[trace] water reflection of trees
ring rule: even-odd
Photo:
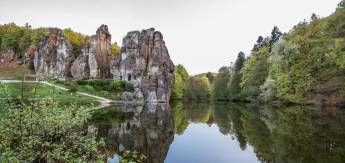
[[[344,111],[334,108],[328,108],[320,109],[297,106],[285,108],[261,107],[242,104],[226,104],[222,103],[208,104],[199,104],[188,103],[190,104],[174,103],[172,109],[175,125],[175,131],[179,134],[183,134],[189,123],[206,123],[210,125],[215,124],[218,126],[220,132],[225,135],[230,135],[238,141],[240,147],[244,150],[248,144],[252,146],[259,160],[263,162],[345,162],[345,116]]]

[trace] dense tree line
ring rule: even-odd
[[[0,51],[10,49],[14,50],[18,56],[18,57],[22,57],[28,48],[33,45],[38,45],[38,44],[41,40],[43,38],[48,34],[48,28],[42,28],[32,29],[30,25],[27,24],[23,27],[18,26],[13,23],[8,24],[0,25]]]
[[[211,73],[201,74],[193,76],[190,76],[186,70],[183,65],[180,64],[176,66],[174,74],[175,78],[174,87],[173,85],[172,94],[172,100],[194,100],[198,101],[202,100],[205,101],[209,101],[209,100],[211,96],[211,84],[215,78],[213,74]]]
[[[342,1],[334,13],[328,17],[320,18],[314,13],[309,22],[304,21],[295,26],[290,32],[284,34],[275,26],[270,36],[265,38],[260,36],[249,56],[245,58],[243,53],[240,53],[234,65],[220,69],[216,80],[214,84],[214,90],[213,95],[216,100],[227,100],[256,101],[268,102],[279,101],[293,103],[313,103],[334,104],[338,105],[344,103],[345,94],[345,15],[344,1]]]

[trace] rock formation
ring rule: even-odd
[[[82,79],[89,78],[90,74],[89,63],[89,47],[85,47],[87,48],[82,49],[82,53],[84,54],[79,55],[75,61],[73,63],[71,67],[71,74],[74,79],[78,79],[78,80]]]
[[[110,66],[115,68],[111,70],[114,79],[121,80],[125,80],[131,82],[134,86],[135,90],[133,94],[134,98],[128,97],[131,94],[126,93],[124,99],[132,99],[136,100],[143,97],[147,101],[169,101],[174,78],[173,73],[174,69],[174,65],[170,58],[168,51],[163,40],[162,34],[153,28],[146,30],[129,32],[123,40],[123,44],[119,58],[119,62],[117,66]]]
[[[111,53],[111,36],[106,25],[101,25],[97,30],[96,35],[92,36],[91,38],[91,42],[89,58],[90,76],[92,79],[99,78],[104,78],[102,79],[108,78],[110,73],[109,60]]]
[[[16,61],[18,59],[16,54],[14,50],[12,49],[7,49],[0,52],[0,63],[4,63]]]
[[[38,48],[38,52],[34,59],[34,66],[36,73],[46,74],[55,78],[64,79],[70,74],[70,66],[73,60],[73,56],[71,52],[71,46],[68,40],[64,38],[62,30],[55,28],[51,28],[49,31],[49,35],[40,43]]]
[[[164,42],[162,34],[153,28],[141,31],[137,31],[129,32],[123,40],[123,45],[121,49],[120,55],[115,58],[111,58],[111,36],[106,25],[101,25],[97,30],[96,35],[92,35],[90,44],[84,47],[81,54],[76,58],[72,55],[71,46],[68,40],[64,38],[63,31],[55,28],[50,29],[50,33],[39,45],[36,51],[34,50],[29,54],[34,54],[34,66],[36,73],[46,74],[55,78],[62,79],[69,77],[76,79],[83,79],[88,77],[91,79],[107,79],[112,78],[116,80],[125,80],[133,84],[134,88],[134,92],[126,92],[120,97],[124,100],[149,101],[160,101],[165,102],[170,100],[171,89],[174,79],[173,73],[174,69],[174,65],[170,58],[169,54]]]
[[[33,69],[34,69],[34,62],[35,56],[36,56],[38,52],[37,51],[37,47],[35,45],[31,45],[26,51],[24,55],[25,55],[25,59],[26,59],[25,61],[28,66]]]

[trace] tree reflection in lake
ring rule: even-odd
[[[160,163],[165,162],[261,162],[321,162],[345,162],[345,115],[343,110],[335,108],[313,108],[299,106],[280,108],[276,108],[265,106],[255,106],[246,104],[222,103],[207,104],[199,103],[173,103],[171,109],[163,104],[146,107],[121,106],[120,111],[134,111],[120,116],[113,116],[118,120],[112,121],[105,117],[109,123],[104,123],[97,121],[90,122],[89,128],[97,128],[99,138],[105,138],[108,149],[120,153],[126,150],[137,151],[145,154],[148,158],[146,162]]]
[[[345,116],[344,111],[338,108],[326,108],[320,109],[299,106],[280,108],[252,106],[247,104],[226,104],[222,103],[208,104],[184,104],[178,103],[173,105],[172,111],[175,122],[175,131],[179,134],[183,134],[189,124],[198,123],[216,124],[222,134],[235,137],[238,144],[243,150],[250,146],[253,148],[257,158],[261,162],[345,162]],[[208,151],[211,152],[220,152],[218,151]]]

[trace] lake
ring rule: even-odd
[[[248,104],[220,103],[205,104],[201,103],[181,103],[174,103],[169,106],[162,104],[143,106],[124,105],[107,108],[95,113],[93,118],[88,125],[88,130],[94,132],[98,138],[104,138],[108,153],[112,153],[107,162],[115,163],[119,161],[117,153],[122,153],[126,151],[137,151],[147,157],[145,162],[154,163],[231,163],[279,162],[306,163],[337,163],[345,162],[345,111],[338,108],[322,108],[295,106],[278,108],[267,106],[257,106]]]

